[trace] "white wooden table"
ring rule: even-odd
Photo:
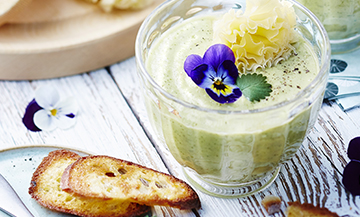
[[[93,153],[104,154],[132,161],[165,172],[170,173],[185,180],[180,166],[171,155],[166,147],[159,143],[152,133],[141,97],[136,74],[135,57],[102,69],[83,74],[68,77],[45,80],[27,81],[0,81],[0,149],[28,145],[33,146],[45,144],[71,147],[86,150]],[[261,200],[267,195],[277,195],[283,200],[282,211],[274,216],[284,216],[288,201],[297,201],[310,203],[324,207],[336,212],[341,216],[360,216],[360,200],[345,191],[341,183],[343,169],[349,160],[346,154],[348,142],[354,137],[360,135],[360,109],[356,108],[344,113],[335,102],[325,102],[323,106],[315,126],[294,158],[284,165],[278,178],[268,189],[249,197],[237,199],[222,199],[209,196],[198,191],[202,204],[202,208],[196,212],[179,210],[165,207],[154,207],[153,214],[157,216],[201,216],[208,217],[231,216],[268,216],[265,210],[261,205]],[[50,132],[29,132],[22,123],[22,117],[27,105],[34,97],[34,92],[36,88],[45,84],[50,84],[56,87],[62,95],[75,97],[80,107],[77,123],[73,128],[66,130],[57,129]]]

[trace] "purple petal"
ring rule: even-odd
[[[70,118],[74,118],[76,116],[72,113],[65,115]]]
[[[217,72],[217,76],[223,78],[224,85],[225,84],[231,84],[231,85],[235,84],[238,77],[238,70],[234,63],[228,60],[225,60],[219,67]]]
[[[205,71],[203,71],[204,77],[201,81],[202,82],[198,84],[198,86],[204,89],[207,88],[211,88],[214,82],[213,80],[216,76],[216,72],[211,68],[213,67],[208,66],[208,69]]]
[[[211,65],[217,72],[218,67],[226,60],[228,60],[234,62],[235,62],[235,57],[233,51],[227,46],[223,44],[216,44],[212,46],[205,52],[203,59],[203,63],[209,65]]]
[[[204,74],[207,72],[208,68],[208,66],[204,64],[202,64],[194,69],[188,74],[194,82],[198,85],[199,85],[208,77]]]
[[[354,138],[349,142],[348,151],[348,157],[352,160],[359,160],[360,162],[360,137],[356,137]]]
[[[345,187],[351,194],[356,195],[360,195],[360,162],[355,160],[353,160],[349,162],[344,169],[342,182]]]
[[[187,57],[184,63],[184,69],[187,74],[191,77],[191,71],[193,70],[202,64],[203,64],[203,62],[202,58],[198,55],[192,54]]]
[[[205,89],[208,94],[211,98],[217,102],[222,104],[227,103],[232,103],[236,101],[236,100],[242,96],[242,92],[241,91],[238,87],[234,87],[232,93],[225,96],[222,94],[219,95],[212,90],[211,88],[207,88]]]
[[[39,131],[41,131],[41,129],[40,129],[35,125],[34,120],[34,114],[38,111],[42,109],[43,108],[39,106],[35,100],[34,98],[28,105],[25,111],[25,112],[24,116],[22,120],[23,124],[27,127],[27,129],[34,132]]]

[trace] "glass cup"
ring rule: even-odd
[[[360,45],[360,0],[296,0],[302,4],[315,14],[324,26],[328,34],[332,48],[331,48],[333,53],[342,53],[351,51],[358,48]]]
[[[226,198],[247,196],[266,188],[275,180],[283,163],[292,158],[301,145],[309,129],[313,127],[320,109],[328,76],[330,61],[330,46],[328,37],[321,23],[305,8],[296,2],[292,1],[297,17],[297,26],[296,30],[312,44],[319,64],[319,72],[316,78],[304,89],[292,98],[272,106],[254,110],[235,110],[229,111],[209,109],[190,104],[175,97],[167,92],[155,82],[146,69],[145,64],[149,51],[152,47],[153,42],[159,38],[165,32],[187,19],[198,15],[219,12],[225,12],[236,5],[245,8],[245,0],[228,0],[224,1],[210,0],[173,0],[165,2],[149,15],[141,26],[137,36],[135,48],[136,52],[137,72],[139,76],[144,100],[150,121],[156,134],[167,146],[174,157],[183,167],[184,174],[189,182],[195,187],[208,194]]]

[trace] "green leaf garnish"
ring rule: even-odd
[[[254,74],[246,74],[242,75],[237,78],[236,84],[240,89],[245,97],[251,102],[256,101],[260,101],[261,99],[265,99],[268,95],[269,96],[272,91],[272,87],[271,84],[267,83],[266,76],[264,76],[260,74],[252,73]]]

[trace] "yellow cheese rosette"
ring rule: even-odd
[[[258,68],[263,68],[275,65],[280,61],[288,58],[291,54],[294,48],[291,44],[296,41],[295,32],[296,17],[291,3],[287,1],[275,0],[247,0],[245,11],[232,9],[227,13],[218,21],[214,25],[214,41],[217,43],[222,43],[230,47],[234,52],[236,59],[236,64],[240,72],[254,71]]]

